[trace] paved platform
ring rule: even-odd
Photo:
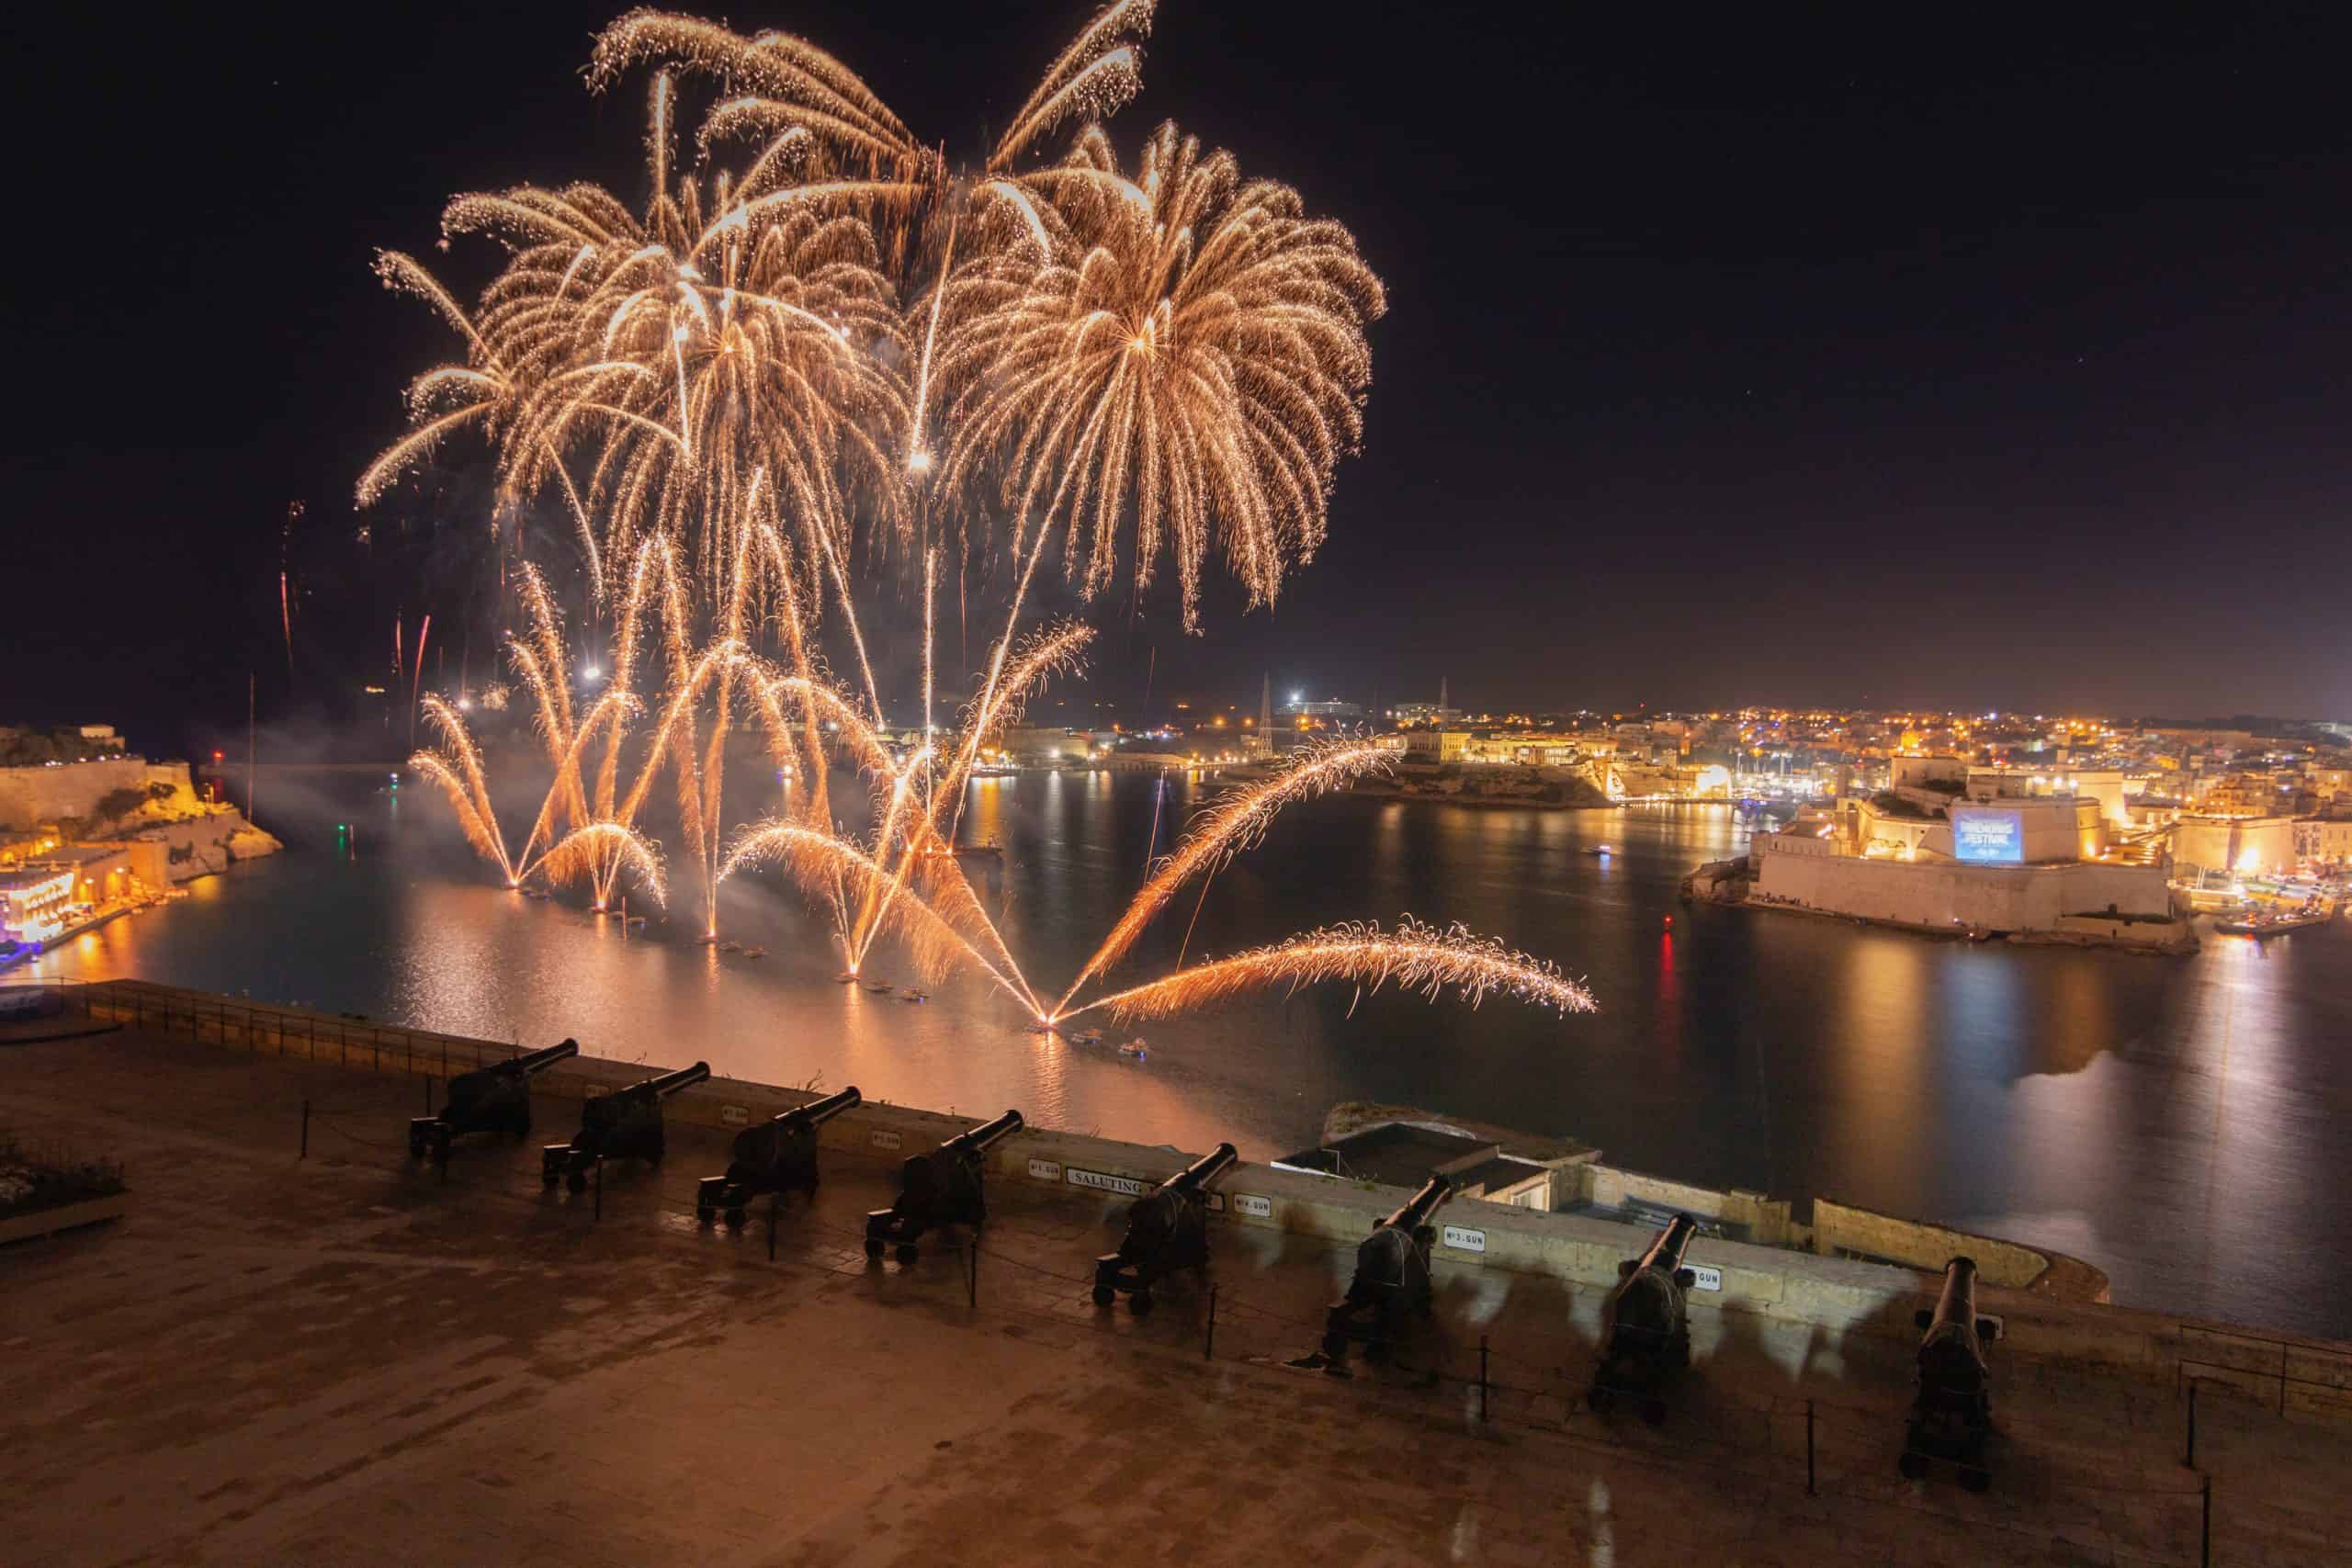
[[[1148,1319],[1088,1300],[1090,1258],[1115,1244],[1114,1209],[1000,1183],[973,1276],[953,1243],[908,1266],[866,1261],[857,1226],[892,1190],[889,1166],[832,1158],[818,1201],[786,1201],[772,1262],[764,1212],[736,1231],[695,1224],[692,1183],[726,1162],[718,1135],[678,1129],[663,1168],[608,1171],[601,1201],[540,1187],[536,1145],[569,1136],[576,1105],[550,1103],[532,1140],[463,1145],[445,1184],[405,1157],[404,1119],[424,1110],[419,1082],[227,1051],[133,1030],[17,1049],[0,1059],[0,1124],[125,1161],[136,1201],[131,1216],[107,1228],[0,1251],[0,1557],[11,1564],[503,1562],[775,1565],[1106,1562],[1830,1565],[2198,1563],[2211,1475],[2212,1562],[2243,1565],[2352,1562],[2352,1437],[2211,1395],[2201,1402],[2197,1471],[2181,1464],[2186,1405],[2169,1388],[1996,1354],[1998,1443],[1991,1494],[1894,1473],[1911,1369],[1901,1348],[1731,1313],[1694,1314],[1696,1364],[1658,1429],[1586,1411],[1600,1298],[1556,1281],[1441,1264],[1438,1327],[1398,1366],[1341,1379],[1284,1364],[1310,1351],[1350,1255],[1321,1241],[1220,1227],[1210,1291],[1170,1292]],[[303,1100],[312,1101],[308,1158],[297,1157]],[[1480,1339],[1491,1375],[1480,1418]]]

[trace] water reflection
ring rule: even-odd
[[[283,826],[300,853],[193,885],[189,900],[100,929],[42,962],[50,973],[130,974],[524,1043],[576,1033],[592,1051],[662,1064],[707,1057],[718,1072],[989,1114],[1016,1104],[1039,1122],[1200,1149],[1227,1137],[1261,1157],[1317,1138],[1326,1109],[1345,1098],[1406,1103],[1598,1143],[1616,1163],[1693,1180],[1933,1215],[2082,1252],[2112,1272],[2119,1300],[2341,1333],[2352,1222],[2332,1137],[2352,1102],[2352,968],[2340,926],[2262,944],[2219,939],[2187,961],[1930,941],[1817,919],[1681,906],[1676,885],[1691,864],[1735,852],[1747,827],[1722,810],[1668,808],[1559,814],[1334,799],[1292,812],[1262,846],[1178,900],[1111,979],[1117,985],[1330,920],[1412,914],[1493,933],[1589,977],[1604,1012],[1564,1021],[1494,1000],[1479,1010],[1330,987],[1150,1026],[1150,1064],[1024,1032],[1019,1010],[985,981],[948,981],[924,1007],[836,983],[828,930],[773,878],[731,881],[721,895],[722,929],[769,952],[761,961],[691,944],[690,915],[627,940],[617,920],[494,889],[437,818],[369,796]],[[1005,849],[967,864],[1039,989],[1059,990],[1140,880],[1149,841],[1165,850],[1211,784],[1147,775],[1029,774],[973,784],[964,836]],[[365,855],[334,855],[334,822],[352,822]],[[869,973],[909,980],[898,955],[877,948]]]

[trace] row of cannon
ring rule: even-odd
[[[1978,1491],[1989,1484],[1990,1371],[1984,1350],[2001,1325],[1975,1311],[1976,1264],[1960,1256],[1949,1261],[1936,1308],[1919,1311],[1917,1383],[1899,1467],[1905,1477],[1921,1478],[1938,1458],[1953,1463],[1962,1484]],[[1698,1222],[1677,1213],[1638,1258],[1624,1259],[1604,1311],[1601,1351],[1586,1400],[1603,1416],[1623,1399],[1652,1425],[1664,1421],[1671,1383],[1690,1366],[1689,1297],[1697,1279],[1683,1260]],[[1384,1361],[1433,1314],[1433,1216],[1455,1191],[1449,1177],[1438,1172],[1359,1243],[1348,1292],[1328,1309],[1320,1350],[1327,1365],[1339,1366],[1358,1345],[1368,1361]],[[1208,1193],[1238,1157],[1228,1142],[1130,1204],[1119,1249],[1096,1258],[1092,1300],[1106,1308],[1124,1293],[1137,1314],[1150,1311],[1155,1288],[1174,1273],[1208,1268]],[[989,1149],[1024,1126],[1016,1110],[905,1159],[894,1203],[865,1216],[866,1254],[915,1262],[923,1235],[950,1225],[978,1231],[985,1222],[984,1175]],[[818,1190],[820,1129],[863,1100],[853,1086],[738,1133],[726,1172],[696,1183],[697,1219],[740,1224],[754,1201]],[[665,1154],[662,1101],[710,1076],[707,1063],[698,1063],[585,1101],[574,1138],[542,1149],[542,1181],[579,1191],[600,1161],[636,1157],[658,1167]],[[447,1163],[454,1137],[476,1134],[528,1135],[531,1077],[580,1051],[574,1040],[452,1078],[442,1111],[410,1122],[411,1157]]]

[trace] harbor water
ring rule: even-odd
[[[1345,1099],[1400,1103],[1600,1145],[1609,1163],[1711,1186],[1838,1200],[2074,1252],[2109,1271],[2118,1303],[2352,1337],[2352,1208],[2340,1146],[2352,1091],[2352,933],[2343,922],[2265,942],[2213,935],[2189,958],[1939,941],[1829,920],[1679,903],[1677,885],[1691,866],[1743,849],[1746,819],[1714,806],[1552,812],[1335,798],[1292,808],[1262,844],[1177,898],[1112,978],[1119,985],[1336,920],[1458,922],[1587,977],[1600,1011],[1564,1018],[1493,996],[1481,1008],[1333,986],[1243,999],[1204,1015],[1148,1024],[1148,1062],[1113,1049],[1136,1032],[1110,1023],[1099,1047],[1027,1032],[1025,1012],[984,979],[949,979],[922,1005],[839,982],[829,925],[773,871],[737,877],[721,889],[719,931],[765,957],[701,945],[701,894],[691,864],[673,863],[672,905],[633,936],[571,894],[539,902],[508,892],[464,849],[439,801],[375,778],[277,789],[260,812],[288,852],[192,885],[190,897],[83,935],[40,962],[40,974],[94,979],[124,975],[535,1045],[574,1034],[590,1053],[668,1065],[707,1058],[718,1073],[987,1115],[1014,1105],[1037,1122],[1196,1150],[1230,1139],[1256,1158],[1315,1144],[1327,1109]],[[1036,991],[1057,996],[1209,785],[1128,773],[1031,773],[973,783],[964,838],[1002,848],[967,863]],[[866,964],[869,978],[913,979],[886,945]]]

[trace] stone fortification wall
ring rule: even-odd
[[[183,763],[151,763],[134,757],[48,766],[0,768],[0,830],[26,830],[66,818],[88,818],[103,796],[122,788],[145,789],[151,783],[169,784],[184,793],[191,788],[188,768]]]
[[[252,826],[235,808],[223,808],[185,820],[164,823],[139,831],[134,836],[136,842],[163,845],[170,882],[176,885],[224,871],[232,863],[277,852],[284,846],[275,837]]]
[[[441,1076],[511,1056],[512,1047],[131,982],[111,982],[78,990],[89,1013],[262,1054],[294,1055],[396,1073]],[[1914,1312],[1932,1305],[1940,1274],[1712,1238],[1693,1242],[1687,1261],[1717,1276],[1692,1294],[1699,1310],[1755,1313],[1818,1326],[1833,1337],[1854,1334],[1915,1343]],[[1983,1310],[2003,1316],[2007,1352],[2122,1369],[2170,1389],[2184,1360],[2212,1355],[2207,1342],[2234,1331],[2158,1314],[2064,1301],[2039,1292],[1991,1288],[1979,1296]],[[1554,1278],[1605,1290],[1616,1283],[1618,1261],[1637,1254],[1650,1238],[1645,1229],[1598,1219],[1461,1200],[1441,1213],[1440,1263]],[[997,1179],[1055,1194],[1104,1223],[1127,1198],[1102,1190],[1104,1178],[1156,1185],[1195,1157],[1173,1149],[1034,1127],[998,1145],[989,1156]],[[1244,1161],[1219,1184],[1226,1201],[1219,1222],[1353,1244],[1410,1195],[1402,1190],[1292,1173]],[[929,1147],[980,1120],[872,1102],[827,1123],[822,1145],[842,1154],[891,1162]],[[671,1100],[667,1113],[683,1123],[735,1129],[817,1098],[812,1093],[716,1077]],[[611,1090],[646,1076],[647,1066],[580,1056],[535,1079],[535,1092],[560,1100]],[[2275,1362],[2281,1344],[2340,1358],[2347,1348],[2319,1341],[2265,1337]]]
[[[2058,931],[2064,916],[2104,910],[2112,903],[2125,915],[2162,918],[2170,912],[2170,895],[2162,868],[2091,863],[2008,867],[1770,852],[1759,855],[1753,897],[1870,919],[1949,931],[1958,925],[2001,931]]]
[[[1815,1199],[1811,1234],[1815,1250],[1827,1256],[1844,1250],[1891,1259],[1927,1271],[1940,1271],[1950,1258],[1964,1254],[1978,1263],[1980,1278],[1986,1285],[2022,1291],[2043,1280],[2051,1269],[2052,1256],[2019,1245],[1851,1207],[1826,1199]],[[2107,1300],[2103,1280],[2098,1289],[2096,1300]]]

